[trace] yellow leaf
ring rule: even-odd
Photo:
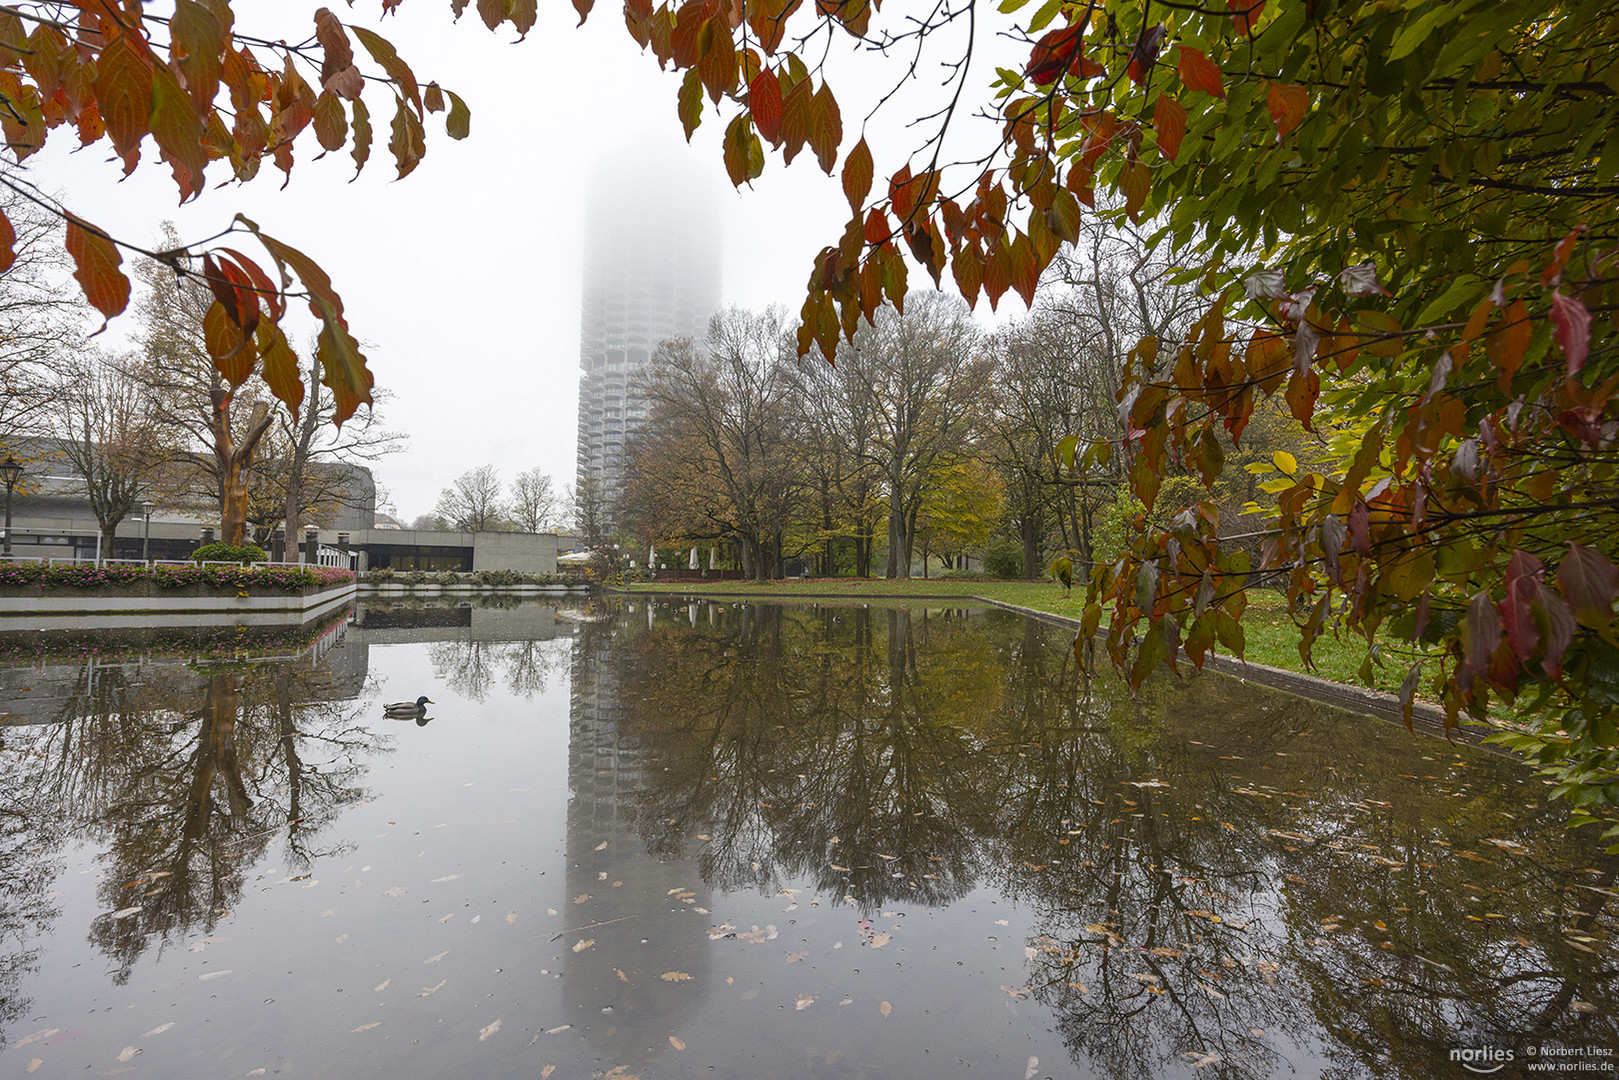
[[[675,1035],[669,1035],[669,1043],[677,1050],[685,1050],[686,1046],[685,1042]]]
[[[665,981],[674,982],[688,981],[693,977],[688,973],[676,971],[670,971],[661,974],[660,978]]]
[[[1279,450],[1273,454],[1273,461],[1277,468],[1290,476],[1297,471],[1297,460],[1290,452]]]

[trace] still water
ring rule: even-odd
[[[660,1078],[1417,1077],[1470,1075],[1451,1051],[1490,1052],[1494,1075],[1594,1075],[1616,1061],[1615,864],[1564,832],[1542,784],[1509,760],[1217,677],[1155,680],[1135,701],[1113,680],[1076,672],[1069,632],[998,611],[639,600],[575,606],[364,603],[352,616],[294,639],[141,635],[0,640],[0,1076]],[[422,722],[385,718],[383,702],[433,698]],[[1547,1060],[1585,1065],[1550,1074],[1524,1071]]]

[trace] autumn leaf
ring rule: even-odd
[[[779,79],[775,71],[768,67],[763,67],[749,86],[748,106],[759,134],[773,146],[780,146],[783,115],[783,102]]]
[[[1581,371],[1588,355],[1592,316],[1578,297],[1566,295],[1560,289],[1552,295],[1552,321],[1554,326],[1553,339],[1566,357],[1566,375],[1571,379]]]
[[[669,971],[661,974],[660,977],[663,981],[672,982],[681,982],[690,980],[693,977],[688,973],[676,971]]]
[[[1076,25],[1047,32],[1034,45],[1024,73],[1038,85],[1048,85],[1060,77],[1069,66],[1081,45],[1084,25]]]
[[[874,176],[874,163],[866,141],[863,136],[846,157],[842,174],[842,185],[852,211],[858,214],[870,192]]]
[[[1154,106],[1153,123],[1155,137],[1160,151],[1171,160],[1176,159],[1186,128],[1186,111],[1175,98],[1166,93],[1159,96]]]
[[[103,231],[69,213],[66,217],[65,247],[75,263],[74,277],[79,281],[88,302],[105,317],[101,330],[105,330],[110,319],[123,312],[129,300],[131,288],[129,280],[120,269],[122,258],[116,246]]]
[[[1200,90],[1223,100],[1225,96],[1220,72],[1203,51],[1182,45],[1179,50],[1177,70],[1182,83],[1190,89]]]
[[[1308,108],[1308,92],[1304,86],[1271,80],[1267,94],[1267,106],[1277,131],[1278,143],[1295,129],[1302,120]]]

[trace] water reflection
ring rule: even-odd
[[[1222,679],[1153,682],[1139,699],[1076,670],[1068,632],[997,611],[847,604],[810,607],[640,599],[578,606],[371,602],[309,652],[244,661],[62,654],[0,668],[0,693],[12,715],[0,764],[0,1038],[31,1016],[83,1015],[86,1003],[183,1002],[212,1024],[196,1060],[160,1059],[172,1075],[246,1074],[261,1066],[297,1075],[534,1075],[546,1064],[607,1076],[932,1076],[951,1059],[1013,1075],[1039,1050],[1038,1076],[1460,1076],[1451,1049],[1617,1046],[1612,864],[1569,836],[1516,764]],[[53,974],[46,943],[86,931],[108,974]],[[446,719],[421,729],[383,719],[379,703],[428,693]],[[166,1020],[110,1010],[94,1033],[115,1051]],[[185,959],[202,946],[233,949],[240,987]],[[63,870],[89,849],[95,877]]]
[[[270,857],[296,875],[318,854],[331,854],[325,836],[345,805],[365,797],[367,761],[386,749],[386,740],[364,729],[354,700],[365,684],[363,649],[235,663],[188,663],[138,657],[108,662],[98,647],[87,660],[47,660],[5,672],[8,685],[26,678],[31,725],[8,729],[8,739],[26,749],[6,780],[7,797],[60,845],[66,837],[90,841],[102,851],[97,903],[107,912],[91,922],[89,940],[112,961],[112,981],[122,985],[146,951],[208,933],[237,905],[248,870]]]
[[[619,799],[634,804],[638,831],[655,854],[693,858],[709,888],[765,890],[807,880],[817,892],[850,897],[867,913],[896,904],[942,905],[988,885],[1040,912],[1027,943],[1027,984],[1006,989],[1047,1005],[1082,1070],[1121,1078],[1158,1074],[1168,1060],[1222,1062],[1242,1075],[1269,1076],[1311,1059],[1343,1075],[1426,1075],[1451,1069],[1451,1047],[1515,1048],[1518,1062],[1542,1044],[1618,1046],[1611,947],[1614,866],[1563,834],[1515,765],[1218,679],[1158,683],[1138,702],[1076,672],[1067,637],[993,612],[716,605],[712,622],[673,602],[586,631],[578,653],[612,672],[614,705],[604,707],[602,678],[590,709],[613,712],[620,741],[662,768],[638,771]]]

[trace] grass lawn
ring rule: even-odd
[[[626,585],[626,591],[670,593],[710,596],[743,595],[797,600],[832,596],[886,598],[981,597],[1078,620],[1083,612],[1083,588],[1078,586],[1066,597],[1059,585],[1049,581],[830,578],[759,583],[740,581],[674,583]],[[1282,595],[1266,590],[1250,591],[1248,609],[1243,618],[1247,660],[1295,672],[1305,672],[1337,682],[1362,685],[1358,672],[1369,651],[1363,639],[1353,636],[1334,637],[1330,632],[1318,639],[1313,650],[1314,668],[1306,668],[1297,649],[1299,636]],[[1396,692],[1408,669],[1407,651],[1396,642],[1385,642],[1386,666],[1372,665],[1375,688],[1390,693]]]

